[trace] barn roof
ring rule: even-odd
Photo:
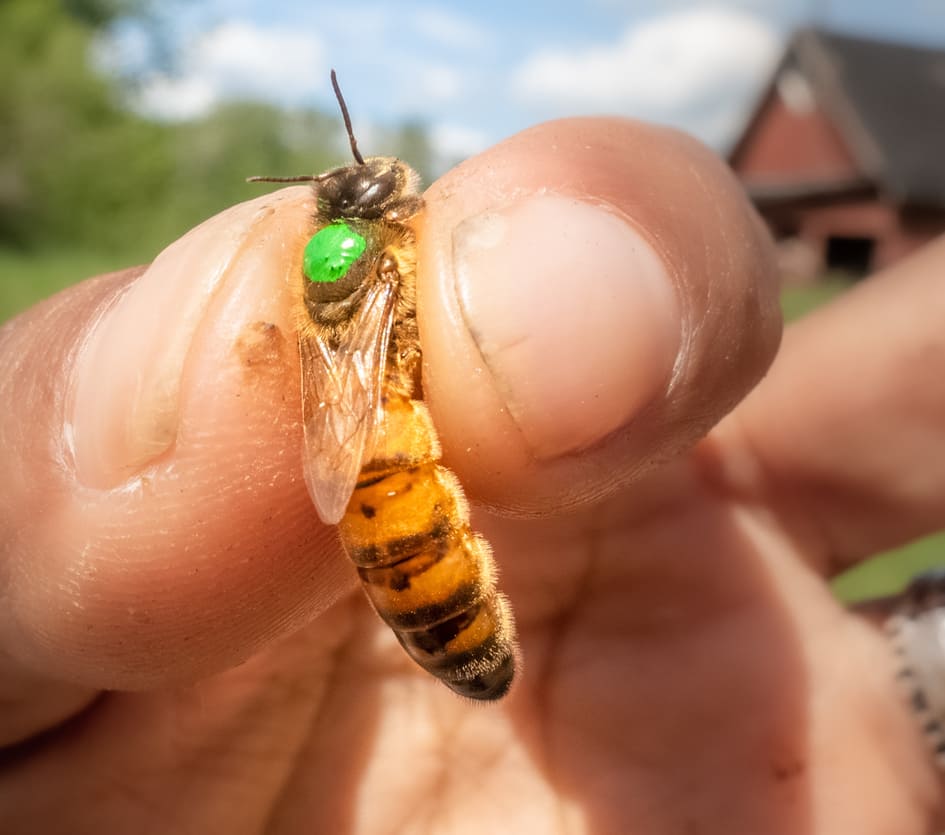
[[[914,205],[945,206],[945,51],[851,36],[810,28],[796,32],[772,81],[773,85],[785,66],[793,66],[803,74],[814,93],[817,102],[847,142],[862,171],[897,201]],[[733,152],[747,140],[768,96],[764,96]]]

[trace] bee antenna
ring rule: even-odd
[[[332,85],[338,102],[340,107],[344,123],[350,143],[352,153],[357,163],[363,165],[365,161],[358,149],[347,107],[339,86],[335,70],[331,69],[330,76]]]
[[[283,177],[267,176],[254,176],[246,178],[246,182],[273,182],[278,183],[305,182],[316,181],[320,177],[313,175],[300,175],[296,176]]]

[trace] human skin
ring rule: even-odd
[[[764,833],[768,835],[924,835],[940,824],[941,781],[895,681],[895,660],[880,629],[835,602],[829,577],[871,554],[945,526],[945,296],[943,239],[781,333],[771,245],[732,175],[704,148],[674,132],[618,119],[552,122],[524,132],[460,166],[431,187],[420,233],[418,282],[424,389],[450,465],[474,502],[473,523],[490,539],[516,618],[523,664],[509,698],[487,706],[464,701],[414,667],[370,610],[333,533],[315,515],[301,476],[298,374],[289,290],[311,227],[312,192],[299,186],[237,206],[197,229],[152,265],[78,284],[0,329],[0,744],[0,832],[450,833]]]

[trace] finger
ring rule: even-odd
[[[453,170],[428,191],[418,277],[420,327],[424,350],[424,391],[443,439],[447,460],[477,499],[512,512],[540,513],[600,498],[697,440],[752,388],[773,358],[781,331],[770,242],[735,179],[714,154],[677,132],[617,119],[575,119],[542,125],[514,137]]]
[[[352,576],[338,552],[333,532],[319,524],[301,479],[298,364],[286,290],[300,268],[301,250],[311,231],[313,206],[310,189],[295,188],[245,204],[212,219],[170,247],[143,274],[127,273],[79,285],[10,323],[0,333],[0,363],[5,369],[0,416],[0,521],[5,547],[0,565],[3,595],[0,626],[0,680],[58,679],[94,688],[134,688],[201,676],[238,662],[274,636],[298,627],[352,586]],[[36,703],[28,687],[19,701]],[[14,722],[7,710],[0,722]]]
[[[945,526],[945,299],[941,277],[945,268],[945,237],[939,240],[790,328],[772,373],[738,412],[739,424],[791,523],[811,544],[823,569],[833,574],[864,558]]]

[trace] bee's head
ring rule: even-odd
[[[319,215],[329,220],[354,219],[375,220],[383,217],[388,210],[400,202],[404,197],[416,193],[418,179],[412,169],[398,159],[391,157],[369,157],[363,163],[346,166],[332,170],[318,177],[316,183]]]

